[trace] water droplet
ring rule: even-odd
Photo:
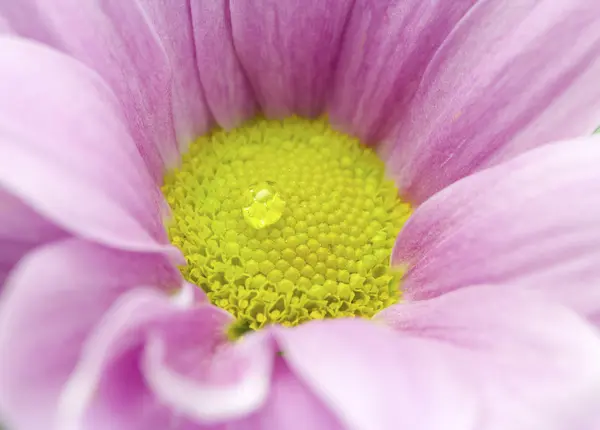
[[[286,204],[277,191],[273,182],[268,181],[257,184],[250,187],[246,194],[247,205],[243,209],[243,214],[246,221],[250,226],[256,229],[261,229],[276,223],[281,217],[285,208]]]

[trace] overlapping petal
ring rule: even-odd
[[[77,363],[83,345],[90,331],[122,292],[141,285],[155,285],[166,289],[179,287],[180,282],[179,273],[159,254],[130,253],[111,250],[75,239],[68,239],[41,247],[27,255],[10,275],[0,306],[0,414],[15,428],[29,429],[50,428],[55,418],[57,403],[64,384]]]
[[[402,287],[408,299],[422,299],[435,296],[470,285],[495,284],[504,289],[510,286],[534,288],[553,295],[600,322],[600,171],[600,136],[544,146],[495,167],[470,176],[439,192],[417,209],[398,237],[392,258],[392,264],[408,264],[409,268]]]
[[[135,429],[150,416],[160,415],[158,404],[171,411],[172,420],[186,417],[200,424],[233,419],[244,415],[259,407],[268,393],[274,351],[268,338],[259,336],[232,345],[227,341],[225,330],[232,317],[220,309],[208,304],[184,307],[179,306],[162,294],[148,290],[134,290],[119,299],[88,340],[80,362],[69,382],[62,399],[62,422],[69,428],[76,428],[77,423],[98,421],[107,425],[115,420],[127,420],[136,423]],[[126,389],[128,406],[123,414],[115,414],[112,406],[117,398],[126,398],[122,393]],[[124,383],[121,375],[129,375],[128,384]]]
[[[597,410],[600,391],[600,340],[595,330],[571,311],[555,303],[547,302],[535,294],[480,287],[452,293],[431,301],[401,304],[385,311],[378,319],[394,329],[362,320],[338,320],[309,323],[290,330],[278,330],[277,337],[288,365],[340,419],[348,429],[436,429],[440,428],[493,430],[510,429],[519,430],[591,428],[597,423]]]
[[[231,30],[231,22],[229,6],[229,1],[223,0],[195,0],[190,3],[196,50],[197,66],[204,89],[208,105],[216,122],[221,126],[227,129],[237,126],[243,121],[253,116],[257,111],[257,105],[251,88],[237,55]]]
[[[598,361],[600,350],[600,339],[596,330],[571,311],[555,302],[547,300],[540,294],[524,290],[505,290],[492,286],[480,286],[465,289],[426,301],[400,304],[385,310],[377,317],[402,334],[418,337],[434,344],[438,343],[451,346],[456,355],[442,355],[438,357],[461,376],[461,382],[469,384],[476,394],[475,425],[471,427],[458,427],[453,428],[501,429],[594,429],[600,422],[598,412],[600,393],[600,368]],[[414,372],[424,372],[421,367]],[[421,402],[428,403],[425,396]]]
[[[348,0],[264,0],[249,2],[242,0],[232,0],[230,4],[231,23],[234,45],[241,63],[254,90],[256,98],[265,114],[270,117],[283,117],[295,114],[311,117],[320,115],[324,111],[326,97],[332,83],[333,74],[347,18],[353,2]]]
[[[98,76],[82,64],[37,43],[5,37],[0,40],[0,90],[3,100],[0,106],[0,184],[6,192],[17,198],[35,212],[72,234],[125,249],[162,250],[177,255],[166,242],[167,238],[162,222],[162,198],[147,172],[123,121],[114,95]]]
[[[329,110],[333,121],[371,141],[393,136],[381,147],[404,193],[416,203],[466,175],[555,138],[570,137],[593,128],[600,102],[595,79],[600,71],[600,7],[584,0],[524,1],[515,6],[492,0],[450,2],[280,1],[90,0],[0,1],[0,32],[12,31],[55,46],[96,70],[35,44],[6,38],[0,40],[0,280],[19,260],[0,303],[0,413],[16,428],[107,429],[235,429],[294,428],[538,430],[594,429],[599,425],[600,341],[597,332],[564,304],[600,324],[600,229],[599,137],[547,146],[456,183],[423,203],[398,239],[392,262],[410,265],[404,285],[408,299],[430,299],[397,305],[379,315],[376,323],[363,320],[316,321],[294,328],[272,327],[231,344],[224,334],[232,316],[211,305],[201,291],[186,283],[174,297],[167,292],[183,283],[166,254],[175,258],[161,223],[161,200],[154,185],[191,137],[206,130],[212,121],[230,128],[262,108],[269,116],[321,114],[333,79],[337,78]],[[106,247],[67,236],[78,236],[112,247]],[[135,144],[151,170],[148,175]],[[557,48],[565,57],[554,62]]]
[[[108,82],[120,101],[131,133],[156,181],[161,180],[165,164],[170,167],[177,161],[178,153],[173,122],[171,68],[168,56],[155,29],[149,24],[149,20],[138,1],[96,0],[81,2],[77,0],[58,0],[50,2],[27,0],[17,2],[0,0],[0,11],[18,34],[49,44],[80,60],[95,70]]]
[[[406,111],[419,85],[422,75],[433,56],[447,36],[476,0],[467,0],[430,2],[417,0],[394,0],[390,1],[356,0],[344,36],[335,73],[329,114],[332,122],[339,127],[358,136],[368,143],[377,143],[391,131]]]
[[[290,368],[283,357],[277,356],[274,362],[271,385],[269,395],[261,409],[249,417],[223,425],[223,430],[265,430],[272,429],[303,430],[307,429],[316,430],[340,430],[344,429],[335,415],[323,403]]]
[[[19,260],[31,250],[43,244],[62,239],[68,236],[66,232],[42,217],[17,198],[0,188],[0,293],[6,277]]]
[[[197,67],[196,52],[193,33],[191,9],[189,0],[139,0],[145,13],[146,13],[159,37],[169,60],[172,73],[172,99],[173,119],[178,142],[182,151],[194,139],[201,135],[206,133],[211,125],[211,115],[207,107]]]
[[[445,40],[424,73],[417,93],[411,102],[409,111],[399,121],[400,130],[393,137],[393,152],[388,161],[390,171],[396,179],[401,192],[415,203],[420,203],[437,191],[468,174],[548,142],[590,134],[597,127],[600,116],[600,87],[596,84],[600,72],[600,3],[583,0],[566,0],[548,1],[528,0],[513,4],[492,0],[478,2]]]
[[[468,428],[475,422],[474,411],[475,395],[469,384],[462,381],[463,375],[447,364],[457,354],[447,345],[432,343],[416,337],[400,336],[388,328],[365,320],[338,319],[312,322],[291,329],[282,329],[277,332],[278,343],[290,368],[320,399],[338,418],[344,428],[389,430],[401,428],[421,429],[456,428]]]

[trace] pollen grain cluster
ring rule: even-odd
[[[395,185],[384,177],[384,165],[372,150],[361,145],[358,140],[331,129],[326,120],[309,120],[292,117],[281,121],[257,119],[229,132],[218,130],[195,141],[183,157],[181,166],[166,176],[163,191],[172,210],[169,234],[172,242],[182,250],[188,264],[181,269],[185,278],[203,289],[214,304],[236,316],[232,336],[270,324],[296,325],[314,319],[350,316],[368,317],[399,300],[400,273],[389,267],[390,254],[397,235],[410,213],[410,206],[399,199]]]

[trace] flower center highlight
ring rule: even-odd
[[[291,326],[315,319],[354,316],[369,317],[399,300],[401,272],[389,267],[391,251],[399,231],[411,213],[409,204],[401,201],[394,183],[385,178],[383,163],[371,149],[361,145],[358,140],[331,129],[325,119],[313,120],[291,117],[281,121],[257,119],[231,131],[216,130],[192,143],[179,168],[166,175],[163,191],[172,210],[172,219],[168,227],[172,243],[181,249],[188,263],[181,270],[185,278],[203,289],[214,304],[228,311],[237,318],[229,333],[234,338],[249,330],[256,330],[271,322]]]

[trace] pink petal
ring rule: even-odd
[[[8,34],[13,33],[13,30],[6,19],[0,15],[0,34]]]
[[[406,264],[410,267],[402,285],[406,299],[416,300],[436,296],[465,286],[481,284],[498,284],[507,289],[511,285],[542,290],[555,296],[600,322],[600,196],[600,136],[555,144],[534,150],[513,160],[463,179],[434,196],[417,209],[398,237],[392,257],[392,264]]]
[[[377,317],[404,335],[417,336],[435,343],[451,345],[458,353],[456,362],[449,356],[441,356],[443,360],[460,372],[477,389],[478,415],[477,430],[532,429],[594,429],[600,422],[597,409],[600,405],[600,341],[595,330],[562,306],[547,301],[539,294],[525,291],[507,290],[492,286],[468,288],[426,301],[400,304],[382,311]]]
[[[476,0],[443,1],[397,0],[383,2],[374,0],[356,0],[345,34],[335,75],[330,111],[331,121],[346,131],[357,135],[367,142],[374,143],[385,137],[405,111],[417,88],[423,72],[436,51],[457,23]]]
[[[138,1],[96,0],[81,2],[77,0],[56,0],[51,2],[32,0],[19,0],[19,2],[5,1],[0,2],[0,11],[19,34],[47,43],[75,57],[94,69],[108,82],[117,95],[122,106],[131,132],[156,181],[161,179],[164,165],[171,166],[177,161],[178,153],[173,124],[173,113],[171,107],[171,70],[167,55],[156,32],[150,25]]]
[[[533,294],[506,293],[500,289],[480,287],[459,292],[426,302],[401,304],[384,312],[380,318],[399,331],[394,333],[387,326],[363,320],[337,320],[309,323],[290,330],[279,330],[277,336],[284,357],[291,369],[337,415],[347,428],[393,430],[401,428],[420,429],[536,430],[543,429],[563,430],[595,428],[600,395],[600,341],[595,330],[565,308],[545,301]]]
[[[94,430],[113,428],[128,430],[150,428],[169,428],[168,424],[173,424],[175,417],[149,390],[140,369],[140,355],[143,350],[143,340],[146,334],[145,326],[163,320],[173,313],[174,307],[164,295],[148,289],[138,289],[125,294],[116,301],[113,306],[86,341],[77,367],[70,377],[60,398],[58,428],[73,429],[84,428]]]
[[[255,114],[256,106],[252,90],[238,59],[231,31],[231,22],[228,0],[195,0],[190,3],[198,69],[209,107],[213,116],[219,125],[228,129],[238,125]]]
[[[249,418],[226,424],[223,430],[261,430],[274,429],[297,430],[342,430],[343,428],[332,412],[326,409],[323,404],[291,370],[282,357],[277,357],[274,363],[272,382],[269,395],[263,407]]]
[[[35,4],[35,0],[14,2],[9,0],[0,1],[0,20],[5,21],[5,28],[10,28],[12,32],[39,40],[51,41],[53,39],[49,32],[47,27],[43,22],[40,12]]]
[[[590,134],[598,124],[600,112],[600,87],[596,84],[600,72],[600,3],[586,0],[526,0],[510,7],[503,1],[481,1],[470,11],[446,40],[424,73],[418,92],[394,139],[395,149],[390,158],[389,169],[398,182],[401,192],[418,204],[437,191],[474,171],[550,141]]]
[[[149,290],[137,290],[124,295],[106,316],[86,345],[82,358],[63,395],[61,405],[61,421],[66,428],[75,428],[83,423],[104,428],[111,423],[119,423],[116,428],[137,429],[149,424],[154,417],[170,415],[172,419],[194,419],[200,422],[231,418],[248,413],[260,406],[266,395],[271,372],[273,351],[266,337],[256,337],[229,346],[224,330],[233,317],[218,308],[205,304],[182,308],[165,296]],[[120,407],[115,402],[116,397],[124,402]],[[163,410],[157,409],[157,405],[162,405]]]
[[[474,406],[475,400],[468,384],[462,382],[463,375],[447,364],[456,354],[449,346],[407,336],[400,336],[384,326],[360,319],[338,319],[312,322],[291,329],[278,329],[276,336],[284,357],[289,367],[324,404],[338,417],[344,428],[389,430],[406,429],[414,430],[451,428],[456,429],[469,428],[474,421]]]
[[[226,327],[231,321],[231,316],[213,306],[206,306],[206,308],[182,319],[169,321],[169,327],[161,333],[151,333],[145,349],[142,366],[147,382],[162,402],[200,422],[220,421],[243,415],[256,410],[265,400],[270,386],[270,373],[274,351],[269,347],[260,347],[265,341],[263,336],[254,336],[241,342],[235,347],[227,344]]]
[[[349,0],[258,0],[250,2],[243,0],[232,0],[230,4],[231,12],[231,23],[236,51],[263,111],[270,117],[282,117],[294,114],[312,117],[323,113],[326,95],[329,90],[347,17],[353,2]]]
[[[14,196],[0,189],[0,293],[6,277],[19,260],[30,251],[43,244],[66,238],[67,233],[46,220]]]
[[[170,62],[173,74],[172,85],[172,97],[173,119],[177,136],[180,146],[184,148],[190,141],[207,132],[211,121],[211,116],[205,101],[204,92],[201,86],[197,66],[193,34],[191,11],[189,0],[140,0],[141,5],[149,17],[162,42]]]
[[[122,292],[138,285],[155,285],[174,288],[179,282],[178,273],[159,255],[116,252],[71,238],[37,249],[24,258],[9,278],[0,305],[0,407],[6,420],[15,428],[32,429],[48,428],[54,416],[60,391],[67,378],[75,366],[83,343],[91,329]]]
[[[124,249],[161,250],[174,253],[174,248],[159,243],[167,242],[166,233],[162,224],[159,192],[149,176],[120,116],[114,97],[98,76],[76,61],[36,44],[17,39],[1,38],[0,43],[0,92],[4,100],[0,105],[0,183],[4,189],[43,216],[70,233]]]

